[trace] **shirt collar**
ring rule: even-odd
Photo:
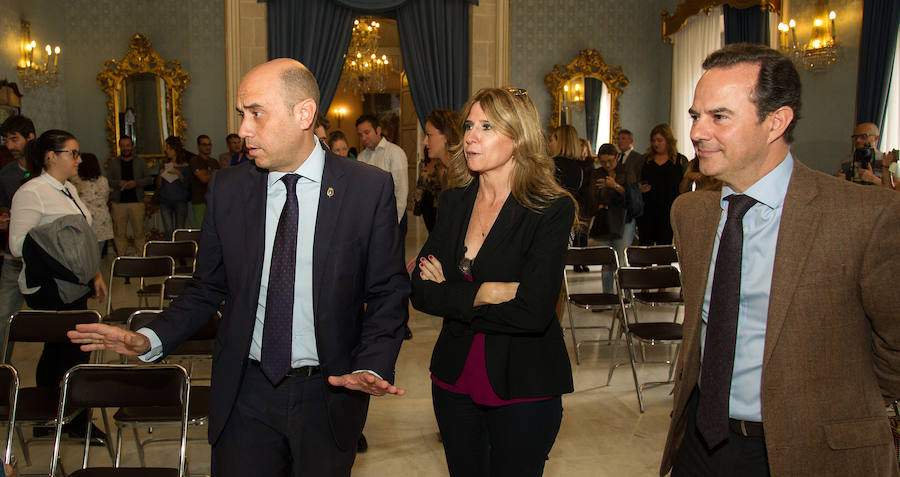
[[[51,175],[45,171],[37,178],[40,178],[48,184],[55,188],[59,190],[67,189],[65,183],[61,183]]]
[[[388,142],[385,137],[382,136],[382,137],[375,149],[376,150],[385,148],[385,143]]]
[[[781,163],[746,190],[744,194],[756,200],[771,209],[775,209],[781,206],[784,201],[794,166],[794,161],[791,153],[789,151],[787,155]],[[721,204],[723,211],[725,208],[725,198],[737,193],[727,185],[723,185],[721,195]]]
[[[313,182],[321,183],[325,164],[325,153],[318,141],[315,141],[315,147],[307,158],[297,169],[292,172],[299,175],[304,178]],[[280,172],[272,171],[268,173],[267,183],[267,187],[270,187],[279,181],[288,172]]]

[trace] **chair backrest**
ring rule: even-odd
[[[113,278],[139,278],[138,290],[143,289],[143,280],[146,278],[158,278],[167,277],[174,274],[175,265],[172,257],[168,256],[146,257],[136,257],[122,256],[114,259],[112,263],[109,278],[107,305],[107,315],[113,312],[114,282]]]
[[[620,267],[617,271],[617,280],[619,289],[625,291],[639,289],[655,289],[662,288],[681,287],[680,271],[672,265],[666,265],[664,266],[638,267]]]
[[[177,241],[149,241],[145,243],[144,250],[144,257],[149,257],[168,256],[178,260],[180,258],[193,260],[196,254],[197,248],[197,244],[192,240],[181,240]]]
[[[199,245],[201,236],[201,229],[174,229],[171,240],[176,241],[191,240]]]
[[[4,462],[9,463],[11,454],[16,413],[19,384],[19,380],[17,372],[13,366],[6,364],[0,364],[0,406],[5,406],[8,411],[7,421],[8,423],[8,431]]]
[[[74,366],[64,375],[57,416],[56,434],[50,475],[56,475],[59,460],[60,438],[62,432],[63,418],[70,410],[84,408],[99,408],[133,406],[176,406],[180,408],[182,416],[181,423],[180,454],[178,470],[180,475],[184,475],[190,387],[187,371],[179,365],[110,365],[89,364]]]
[[[565,262],[566,265],[605,266],[607,267],[618,268],[618,258],[614,248],[607,246],[596,246],[594,247],[571,247],[566,251]]]
[[[164,308],[165,301],[170,301],[176,298],[182,294],[186,285],[194,277],[183,275],[173,275],[166,278],[163,282],[161,292],[160,309]]]
[[[67,343],[70,341],[66,334],[70,330],[75,329],[75,324],[96,323],[101,322],[101,316],[97,311],[89,310],[65,311],[34,311],[30,310],[15,312],[9,320],[1,355],[4,363],[9,363],[9,343],[20,342]]]
[[[644,267],[656,265],[670,265],[679,262],[676,250],[673,245],[657,245],[655,246],[628,246],[625,250],[625,256],[627,265],[633,267]]]

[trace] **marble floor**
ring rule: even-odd
[[[626,364],[616,370],[610,384],[606,385],[611,345],[586,344],[581,347],[581,365],[575,365],[570,333],[565,333],[571,359],[576,392],[563,396],[564,412],[562,426],[545,468],[545,476],[657,476],[671,405],[671,384],[644,390],[646,413],[639,413],[630,367]],[[382,397],[372,399],[365,434],[369,443],[369,451],[357,456],[353,476],[403,475],[422,477],[447,475],[446,464],[431,406],[428,366],[432,348],[440,329],[441,319],[410,309],[410,326],[415,337],[403,344],[397,365],[396,384],[408,391],[404,397]],[[209,447],[205,440],[206,427],[190,430],[188,453],[191,476],[209,474]],[[32,466],[26,465],[17,442],[15,447],[20,473],[46,475],[50,457],[50,443],[36,442],[30,446]],[[19,369],[24,386],[33,385],[33,370],[40,352],[40,345],[25,345],[15,347],[13,363]],[[147,464],[170,466],[177,462],[177,447],[167,444],[159,444],[147,448]],[[413,256],[425,241],[426,231],[419,217],[410,216],[410,228],[407,240],[407,256]],[[657,381],[666,379],[668,366],[647,365],[637,368],[641,381]],[[72,442],[64,446],[63,458],[68,471],[80,467],[81,447]],[[579,312],[575,315],[578,325],[609,323],[608,313]],[[582,289],[599,286],[600,273],[593,272],[585,274],[574,274],[574,286]],[[123,443],[123,465],[138,465],[133,439],[129,432]],[[109,456],[103,448],[94,447],[91,453],[91,465],[109,465]],[[159,426],[153,430],[153,437],[176,436],[176,430]],[[649,359],[666,357],[669,349],[648,350]],[[618,346],[617,358],[627,360],[626,348]],[[92,299],[91,306],[105,312],[105,306]],[[194,370],[199,377],[208,371],[201,365]],[[671,312],[667,311],[656,318],[670,320]],[[123,306],[131,301],[124,298],[113,302]],[[581,332],[580,338],[587,335],[605,332]],[[104,269],[108,271],[110,258],[106,257]]]

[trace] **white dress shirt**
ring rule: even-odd
[[[358,159],[360,161],[377,167],[391,174],[394,182],[394,193],[396,201],[398,214],[398,224],[401,220],[406,210],[408,189],[408,164],[406,155],[402,148],[388,141],[383,137],[374,150],[366,148],[359,154]]]

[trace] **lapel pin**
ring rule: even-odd
[[[334,196],[334,189],[331,187],[329,187],[326,192],[327,197],[329,197],[329,198]]]

